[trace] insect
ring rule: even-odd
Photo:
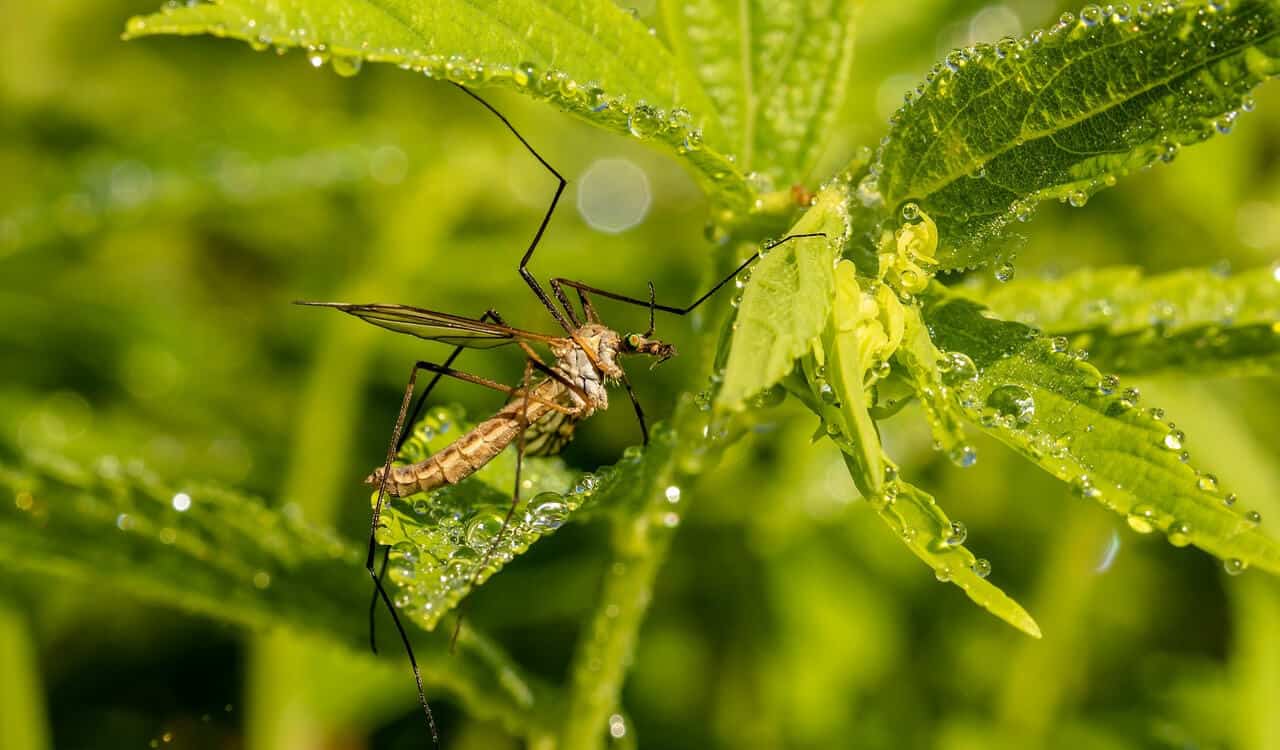
[[[387,557],[380,572],[375,565],[377,546],[376,536],[386,495],[404,496],[461,482],[513,444],[516,448],[515,488],[505,519],[473,574],[473,581],[487,565],[519,503],[521,466],[525,455],[556,454],[571,438],[576,424],[609,406],[608,386],[623,385],[633,406],[645,445],[649,439],[644,413],[621,364],[624,357],[645,356],[659,363],[677,355],[674,346],[654,338],[656,311],[682,316],[692,312],[761,256],[758,251],[686,307],[657,304],[653,282],[648,283],[648,300],[599,289],[578,281],[558,277],[550,280],[550,295],[527,268],[568,182],[535,150],[501,113],[471,90],[457,86],[491,112],[558,181],[555,194],[516,270],[562,330],[555,335],[510,327],[493,308],[477,319],[405,305],[303,301],[295,304],[338,309],[379,327],[456,347],[443,362],[417,361],[411,369],[384,462],[365,481],[378,487],[371,520],[366,567],[375,587],[370,610],[370,646],[377,653],[373,617],[379,599],[390,613],[410,662],[422,707],[435,744],[439,745],[438,734],[411,643],[382,581]],[[504,393],[509,401],[494,414],[438,452],[410,466],[391,466],[406,437],[405,425],[415,423],[432,389],[445,376]],[[526,356],[521,385],[511,386],[453,368],[453,362],[465,348],[486,349],[509,345],[519,346]],[[621,334],[603,323],[592,304],[592,295],[649,309],[649,327],[644,333]],[[411,410],[418,374],[425,371],[434,374]],[[797,238],[825,236],[817,233],[792,235],[765,246],[765,250]],[[565,289],[572,289],[578,298],[581,316],[571,303]],[[550,363],[537,352],[536,345],[550,350]]]

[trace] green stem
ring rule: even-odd
[[[666,556],[674,530],[672,519],[678,519],[666,495],[675,471],[673,454],[661,455],[660,465],[646,475],[643,504],[637,514],[618,515],[613,519],[612,544],[614,555],[605,575],[599,602],[578,646],[572,669],[566,718],[561,737],[561,750],[590,750],[599,746],[606,735],[629,730],[619,712],[621,688],[631,662],[640,628],[652,597],[653,583]],[[657,451],[671,451],[671,447],[655,440],[646,459],[652,459]]]
[[[579,643],[572,666],[560,750],[595,750],[607,736],[632,742],[632,730],[620,708],[620,693],[635,650],[639,632],[652,597],[654,581],[668,553],[690,487],[697,476],[715,464],[726,448],[746,432],[699,409],[687,394],[679,403],[672,418],[675,428],[657,427],[645,458],[654,465],[646,474],[637,512],[614,517],[611,540],[614,554],[603,581],[601,597]]]
[[[35,647],[31,639],[27,619],[19,612],[0,601],[0,746],[9,750],[44,750],[51,747],[39,670],[36,662]]]

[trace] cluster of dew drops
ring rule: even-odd
[[[528,62],[516,64],[492,63],[457,55],[423,54],[412,49],[375,46],[366,41],[360,42],[358,51],[336,51],[329,44],[316,40],[310,30],[301,27],[283,31],[259,25],[255,19],[246,19],[240,27],[232,29],[220,24],[209,29],[214,35],[243,37],[258,51],[273,49],[282,56],[295,47],[303,49],[310,64],[318,68],[328,65],[341,76],[354,76],[360,72],[364,60],[392,62],[404,69],[421,73],[431,78],[463,85],[510,85],[535,97],[551,100],[564,109],[591,114],[593,119],[609,121],[639,139],[657,139],[670,144],[680,153],[698,152],[703,148],[703,133],[688,110],[682,107],[664,109],[642,100],[631,102],[626,95],[608,93],[595,81],[580,82],[565,71]],[[129,22],[128,32],[136,34],[145,33],[150,23],[146,18],[136,17]],[[188,4],[171,0],[162,8],[162,13],[170,13]],[[718,180],[729,179],[730,173],[724,170],[711,175]],[[732,163],[732,154],[724,157]]]
[[[505,502],[472,507],[459,487],[447,487],[394,500],[385,507],[378,542],[390,545],[387,576],[397,589],[392,601],[398,609],[429,628],[467,593],[472,583],[482,583],[540,538],[560,528],[575,511],[609,488],[642,460],[642,450],[634,446],[627,449],[617,464],[582,475],[566,493],[540,491],[518,505],[504,531],[502,527],[508,508]],[[458,429],[453,412],[438,407],[417,425],[399,454],[398,463],[413,463],[429,456],[428,442],[440,438],[448,442]],[[526,463],[522,471],[522,491],[532,491],[544,483],[536,463]],[[679,502],[679,488],[667,488],[666,499],[671,505]],[[662,522],[673,525],[667,517]]]

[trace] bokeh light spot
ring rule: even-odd
[[[593,162],[580,177],[577,184],[577,204],[580,215],[595,230],[613,234],[621,233],[639,224],[648,213],[652,200],[648,177],[641,168],[629,160],[617,158],[606,158]]]

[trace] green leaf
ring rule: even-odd
[[[221,0],[215,3],[169,4],[161,12],[128,20],[125,39],[162,34],[209,34],[243,40],[259,49],[305,49],[314,66],[328,62],[341,74],[352,75],[364,61],[389,62],[471,88],[503,86],[540,98],[599,126],[654,142],[685,157],[718,199],[736,209],[750,206],[751,191],[732,159],[733,147],[721,129],[711,102],[696,80],[634,16],[610,0],[519,0],[501,3],[440,0],[425,3],[408,0]]]
[[[953,394],[974,422],[1060,479],[1070,482],[1076,491],[1126,517],[1132,529],[1144,533],[1160,529],[1174,545],[1193,544],[1227,561],[1228,571],[1237,572],[1249,564],[1280,574],[1280,543],[1260,530],[1260,517],[1243,509],[1235,496],[1222,489],[1217,478],[1192,468],[1186,435],[1158,409],[1140,409],[1137,389],[1121,389],[1116,379],[1102,377],[1096,368],[1071,353],[1065,339],[1050,339],[1021,324],[988,317],[990,313],[971,301],[937,292],[926,305],[926,318],[940,347],[966,353],[977,366],[978,378]]]
[[[121,465],[115,458],[104,458],[92,470],[51,455],[19,468],[0,464],[0,484],[7,497],[0,505],[0,565],[8,576],[18,572],[94,586],[110,585],[159,604],[184,609],[221,621],[264,630],[283,627],[346,645],[353,655],[366,653],[369,579],[362,567],[363,552],[333,535],[225,489],[201,484],[172,488],[134,461]],[[545,730],[552,708],[560,699],[550,688],[528,676],[488,640],[468,627],[460,636],[457,656],[449,654],[449,634],[415,639],[415,650],[428,686],[444,686],[468,703],[468,709],[499,720],[510,730],[523,736]],[[412,681],[400,651],[389,649],[381,668],[402,670],[407,690]]]
[[[664,1],[661,6],[673,52],[698,78],[714,103],[725,131],[733,141],[741,170],[758,173],[766,181],[765,190],[784,189],[806,178],[830,134],[832,120],[842,105],[853,58],[854,24],[861,2],[801,2],[780,8],[774,3],[718,0]]]
[[[519,555],[570,520],[584,521],[615,513],[636,512],[646,499],[643,490],[648,472],[668,462],[676,439],[673,432],[661,423],[652,429],[649,450],[630,447],[616,464],[585,475],[569,471],[558,458],[526,458],[521,473],[521,499],[499,541],[497,535],[511,507],[515,466],[514,445],[501,453],[469,480],[425,493],[387,499],[377,540],[390,548],[388,575],[395,603],[405,617],[429,631],[469,593]],[[416,426],[397,457],[400,465],[417,462],[446,446],[474,426],[463,422],[459,410],[436,408]],[[485,568],[477,575],[477,568],[484,560]]]
[[[1280,56],[1280,11],[1272,0],[1233,1],[1142,4],[1135,13],[1106,15],[1098,6],[1089,6],[1078,21],[1068,13],[1056,26],[1020,41],[1010,39],[953,52],[933,70],[918,94],[896,114],[873,174],[858,190],[863,202],[878,203],[885,217],[909,200],[917,203],[937,222],[943,238],[937,258],[947,270],[987,264],[1002,252],[990,244],[1014,222],[1029,218],[1037,203],[1054,197],[1081,206],[1091,194],[1160,159],[1171,160],[1181,146],[1201,142],[1217,132],[1229,130],[1240,109],[1250,109],[1249,89],[1276,73]]]
[[[791,371],[796,360],[810,350],[827,325],[834,292],[833,265],[845,240],[847,229],[847,190],[837,181],[820,192],[813,207],[795,224],[790,234],[824,232],[827,236],[789,240],[766,253],[751,269],[751,278],[742,294],[722,386],[717,397],[717,407],[734,410],[743,408],[747,399],[777,383]]]
[[[967,532],[962,525],[952,522],[929,494],[897,477],[894,466],[895,478],[888,483],[883,494],[870,500],[878,515],[913,553],[931,567],[940,581],[948,581],[961,588],[972,601],[1016,628],[1036,638],[1041,638],[1040,629],[1031,616],[1015,601],[985,579],[990,572],[990,563],[977,558],[963,544]],[[844,459],[851,473],[857,470],[857,466],[847,454]],[[886,456],[885,464],[893,466]]]
[[[1028,279],[965,294],[981,301],[1000,316],[1041,328],[1050,334],[1071,336],[1073,345],[1089,350],[1091,361],[1104,369],[1120,373],[1185,372],[1202,371],[1216,375],[1274,374],[1280,364],[1280,270],[1273,266],[1230,275],[1212,270],[1193,269],[1147,277],[1137,268],[1125,267],[1079,271],[1059,279]]]

